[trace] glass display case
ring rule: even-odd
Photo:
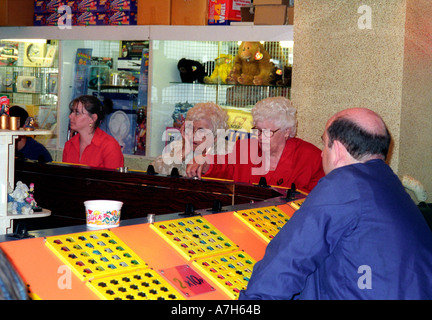
[[[94,95],[103,100],[109,97],[114,103],[114,110],[102,124],[101,128],[116,138],[120,144],[125,155],[137,155],[155,157],[161,153],[166,145],[174,139],[179,138],[179,128],[188,109],[196,103],[211,101],[228,110],[230,131],[228,139],[233,140],[245,136],[241,132],[249,132],[251,125],[250,110],[257,101],[270,96],[290,96],[292,56],[293,46],[292,41],[274,41],[262,42],[263,48],[268,53],[272,67],[269,83],[264,85],[227,83],[226,79],[232,67],[241,42],[237,41],[210,41],[142,40],[128,41],[102,40],[98,41],[80,40],[63,40],[61,44],[63,55],[63,71],[73,76],[62,79],[62,90],[61,105],[66,106],[73,98],[77,80],[76,75],[76,60],[79,50],[87,50],[89,57],[85,90],[80,93]],[[200,73],[200,76],[189,79],[181,71],[181,63],[195,63],[192,73]],[[68,125],[65,121],[61,126],[63,132]],[[62,137],[68,136],[63,133]]]
[[[292,59],[293,45],[292,41],[273,41],[247,42],[253,45],[261,43],[261,56],[251,58],[253,64],[260,59],[269,58],[268,83],[264,84],[242,84],[230,78],[237,54],[241,48],[241,41],[197,41],[153,40],[151,44],[152,59],[150,83],[151,111],[148,122],[151,134],[148,156],[156,156],[161,153],[166,144],[175,136],[175,131],[181,124],[186,114],[187,110],[197,103],[210,101],[216,103],[228,111],[229,119],[229,126],[230,130],[228,139],[233,141],[246,136],[241,132],[249,132],[251,125],[251,119],[250,110],[258,100],[272,96],[279,96],[290,97]]]
[[[108,40],[93,41],[87,40],[63,40],[61,44],[63,55],[62,69],[70,77],[63,77],[61,81],[62,93],[60,104],[66,114],[69,102],[81,94],[94,95],[102,101],[109,99],[113,100],[113,110],[104,120],[101,124],[101,128],[115,138],[119,143],[125,156],[137,154],[136,138],[137,116],[139,109],[147,107],[147,95],[143,101],[138,101],[139,93],[139,81],[141,73],[141,65],[143,50],[148,52],[148,41],[130,41]],[[68,131],[69,119],[63,116],[61,120],[61,146],[65,143],[69,136]],[[86,58],[81,57],[84,52]],[[140,153],[145,154],[145,149]]]
[[[34,117],[39,129],[51,130],[54,134],[36,137],[36,139],[48,147],[53,148],[57,147],[55,130],[57,123],[58,79],[58,41],[51,41],[43,39],[16,39],[4,40],[0,40],[0,96],[8,96],[10,100],[10,106],[17,105],[25,109],[29,114],[29,116]]]
[[[260,85],[229,84],[219,80],[206,82],[197,80],[190,82],[182,80],[178,66],[182,58],[199,62],[203,66],[206,77],[212,78],[221,60],[228,66],[238,50],[241,41],[260,41],[269,52],[275,67],[280,67],[284,80],[288,80],[292,62],[293,26],[141,26],[95,27],[74,27],[70,30],[53,27],[2,27],[0,76],[1,80],[0,92],[11,95],[11,102],[24,105],[37,119],[39,124],[52,131],[52,135],[44,143],[48,148],[57,150],[60,155],[56,160],[61,160],[61,151],[68,138],[69,112],[69,103],[76,92],[78,82],[82,85],[79,92],[96,95],[102,99],[108,97],[119,102],[112,115],[115,125],[109,126],[110,119],[105,119],[105,129],[117,132],[123,142],[125,156],[139,155],[151,159],[160,154],[167,143],[176,136],[177,116],[197,102],[214,101],[229,111],[231,129],[237,134],[250,123],[250,109],[257,100],[274,95],[290,96],[290,85],[286,83],[275,83]],[[78,49],[89,49],[90,53],[84,74],[77,74],[77,67],[82,61],[77,60]],[[28,89],[30,79],[34,84]],[[48,39],[38,43],[39,38]],[[232,140],[239,136],[233,135]]]

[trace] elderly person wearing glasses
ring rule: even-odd
[[[324,175],[321,158],[321,150],[307,142],[295,137],[297,124],[296,115],[296,110],[288,99],[281,97],[271,97],[258,102],[252,110],[254,130],[259,139],[238,140],[230,154],[224,156],[210,157],[196,157],[187,167],[187,176],[192,177],[211,177],[249,183],[258,183],[263,176],[269,186],[290,187],[294,183],[296,188],[309,193]]]
[[[124,166],[124,157],[120,146],[117,140],[99,128],[101,122],[112,109],[112,101],[108,99],[103,103],[95,97],[90,95],[83,95],[71,101],[69,107],[71,111],[69,117],[71,130],[77,132],[71,139],[66,142],[63,153],[63,162],[77,164],[83,164],[93,167],[114,169],[119,168]]]
[[[186,164],[192,160],[195,155],[199,155],[204,156],[208,154],[226,154],[228,150],[228,144],[225,138],[228,127],[227,121],[229,116],[226,111],[216,104],[212,102],[196,103],[187,113],[185,121],[180,128],[182,139],[173,141],[165,148],[164,152],[151,163],[157,173],[166,175],[171,174],[173,168],[177,168],[180,175],[186,176]]]

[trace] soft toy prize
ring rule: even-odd
[[[216,83],[220,83],[225,84],[228,76],[232,68],[233,62],[233,56],[228,54],[220,54],[215,60],[215,67],[211,75],[204,78],[204,82],[209,84]]]
[[[196,81],[199,83],[204,83],[204,78],[206,75],[204,66],[199,62],[194,60],[183,58],[181,59],[180,59],[177,65],[177,69],[178,69],[180,73],[180,77],[183,83],[193,83]]]
[[[270,56],[263,46],[260,42],[242,42],[239,47],[238,52],[234,60],[234,64],[230,74],[227,79],[227,83],[231,84],[256,85],[269,85],[270,77],[273,67],[270,61]]]

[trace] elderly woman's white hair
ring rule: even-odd
[[[226,111],[216,104],[212,102],[206,102],[204,103],[199,103],[195,104],[193,108],[188,111],[186,117],[185,121],[196,121],[200,120],[205,119],[211,122],[212,126],[212,131],[215,137],[218,129],[228,130],[228,115]]]
[[[257,122],[272,121],[283,129],[291,128],[290,135],[292,137],[296,136],[297,123],[296,112],[296,108],[293,107],[291,102],[289,99],[282,97],[270,97],[265,99],[258,101],[255,106],[251,111],[253,119],[253,123],[255,126]]]

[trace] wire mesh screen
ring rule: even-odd
[[[264,42],[264,48],[269,54],[273,68],[270,78],[270,85],[244,85],[227,83],[226,79],[232,69],[234,62],[234,58],[239,50],[239,42],[186,41],[158,41],[154,48],[155,64],[153,68],[153,89],[162,92],[160,97],[156,96],[158,102],[164,104],[170,104],[182,101],[192,103],[211,101],[215,102],[222,106],[243,107],[254,105],[257,101],[267,97],[280,95],[289,98],[290,94],[291,76],[290,56],[292,48],[283,47],[279,42]],[[181,67],[190,71],[182,74]],[[161,74],[166,75],[161,78]]]
[[[292,55],[292,45],[286,46],[281,42],[263,42],[259,53],[268,58],[270,67],[269,68],[268,83],[264,85],[248,84],[242,84],[237,81],[233,81],[232,72],[236,55],[241,51],[241,42],[233,41],[226,42],[210,41],[152,41],[151,104],[151,155],[158,155],[161,151],[163,143],[159,142],[164,135],[164,131],[168,128],[176,125],[180,113],[184,117],[188,109],[198,102],[214,102],[225,108],[249,111],[258,101],[267,97],[278,96],[290,97]],[[253,56],[252,59],[259,60],[261,56]]]

